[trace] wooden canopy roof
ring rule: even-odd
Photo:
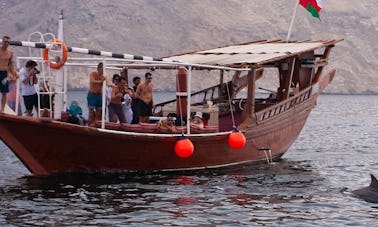
[[[271,41],[265,40],[263,41],[253,42],[205,50],[167,57],[162,59],[189,63],[194,64],[209,65],[242,68],[248,67],[248,65],[260,64],[259,65],[270,63],[279,60],[287,58],[291,56],[299,55],[302,53],[333,45],[342,40],[327,40],[311,41],[291,42],[287,43],[281,40],[275,40]]]

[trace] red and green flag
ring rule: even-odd
[[[320,12],[322,8],[322,0],[300,0],[299,3],[301,5],[309,11],[312,15],[312,16],[320,19],[319,11]]]

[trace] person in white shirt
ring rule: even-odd
[[[26,67],[22,68],[19,74],[21,83],[21,94],[23,97],[27,116],[33,116],[32,112],[33,110],[33,105],[36,109],[36,110],[38,114],[38,99],[37,92],[34,86],[34,85],[38,83],[38,79],[36,76],[39,72],[37,68],[35,67],[38,65],[35,61],[31,60],[30,60],[26,62]]]

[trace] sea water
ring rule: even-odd
[[[378,176],[378,107],[377,96],[333,95],[321,95],[300,136],[280,162],[255,166],[248,165],[222,169],[172,173],[71,174],[48,176],[32,176],[4,144],[0,143],[0,226],[6,226],[197,226],[378,226],[378,204],[369,203],[352,196],[350,191],[370,184],[370,172]],[[86,110],[84,101],[81,106]]]

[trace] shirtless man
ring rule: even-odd
[[[5,94],[9,92],[8,80],[9,81],[14,80],[15,73],[13,61],[13,53],[8,47],[10,43],[10,37],[6,36],[2,36],[2,45],[0,49],[0,91],[2,94],[1,104],[0,109],[0,113],[3,113],[5,108],[6,101],[7,95]]]
[[[103,81],[107,80],[106,79],[103,74],[103,63],[99,63],[97,67],[97,71],[93,72],[90,73],[89,88],[87,96],[88,110],[89,108],[88,116],[88,120],[89,126],[94,126],[95,122],[101,120],[102,114],[102,87]]]
[[[149,118],[152,114],[153,101],[152,92],[153,85],[152,84],[152,74],[148,72],[145,75],[145,81],[137,86],[136,97],[139,99],[138,106],[137,110],[139,117],[141,123],[148,123]]]
[[[126,123],[126,117],[122,107],[122,100],[125,94],[133,95],[132,91],[127,86],[127,82],[126,78],[122,77],[121,76],[119,82],[118,86],[113,88],[111,93],[111,97],[109,105],[109,121],[112,122],[116,122],[116,119],[114,119],[114,116],[117,116],[120,123]]]
[[[157,123],[158,130],[160,127],[164,127],[166,128],[172,133],[176,133],[176,128],[174,124],[174,115],[170,113],[167,116],[167,118],[163,120],[159,120]]]

